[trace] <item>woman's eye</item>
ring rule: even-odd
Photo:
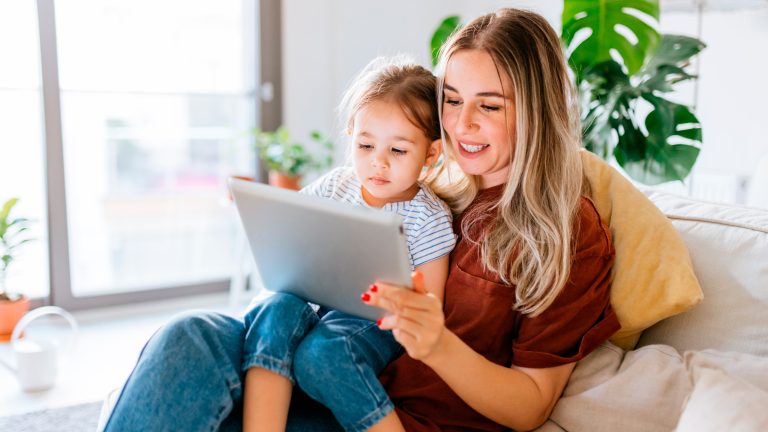
[[[400,156],[407,154],[407,151],[402,149],[396,148],[392,148],[392,151],[395,155]]]
[[[369,144],[367,144],[359,143],[358,146],[359,149],[365,151],[369,151],[373,149],[373,146]]]
[[[460,101],[457,99],[450,98],[446,98],[445,100],[444,98],[444,102],[449,105],[456,106],[460,104]]]
[[[497,111],[501,108],[499,106],[485,105],[481,105],[481,108],[484,110],[490,112]]]

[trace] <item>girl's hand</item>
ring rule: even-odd
[[[377,282],[362,296],[367,305],[380,307],[389,313],[377,323],[383,330],[392,329],[395,338],[405,349],[410,357],[424,361],[440,347],[445,329],[442,303],[435,295],[426,292],[423,275],[419,272],[412,272],[412,279],[413,289]]]

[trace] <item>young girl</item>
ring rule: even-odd
[[[438,159],[441,144],[436,99],[436,79],[428,70],[403,60],[378,58],[371,62],[361,73],[347,92],[342,103],[347,132],[351,137],[353,167],[335,169],[307,187],[301,192],[362,206],[380,208],[401,214],[409,248],[411,267],[424,275],[426,290],[441,300],[448,267],[448,255],[455,243],[451,213],[447,207],[422,181]],[[298,381],[304,391],[330,409],[345,430],[368,430],[395,409],[378,383],[377,374],[403,350],[390,331],[380,330],[375,323],[336,311],[316,313],[305,301],[289,294],[278,293],[253,308],[245,316],[246,332],[243,368],[246,372],[244,403],[244,430],[284,430],[294,382]]]

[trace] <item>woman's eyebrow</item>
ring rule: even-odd
[[[476,96],[483,97],[492,97],[505,98],[505,96],[501,93],[494,91],[483,91],[485,92],[480,92],[476,94]],[[444,85],[444,89],[458,93],[459,93],[455,88],[446,83]]]

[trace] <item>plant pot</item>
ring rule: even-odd
[[[296,190],[300,190],[301,188],[300,184],[301,176],[291,176],[275,171],[269,171],[269,184],[273,186],[287,189]]]
[[[21,295],[23,296],[19,299],[10,301],[6,300],[0,300],[0,342],[7,342],[10,340],[13,330],[18,322],[29,309],[30,305],[29,297]]]

